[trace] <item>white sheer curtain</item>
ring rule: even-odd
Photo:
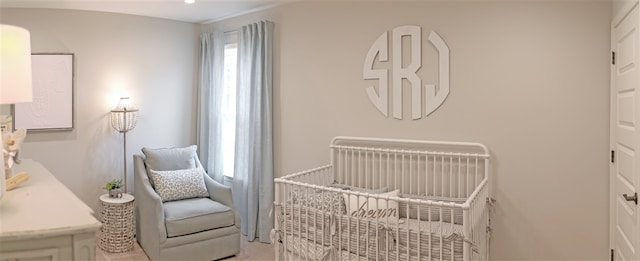
[[[221,111],[222,104],[224,97],[223,83],[224,57],[224,40],[223,33],[217,32],[207,32],[200,35],[201,42],[200,55],[200,77],[198,95],[197,124],[197,141],[199,157],[205,169],[212,178],[223,184],[224,176],[222,170],[223,169],[222,136],[222,115],[216,113]]]
[[[238,87],[237,91],[235,167],[233,186],[234,203],[239,210],[241,217],[241,232],[250,242],[257,238],[262,242],[270,243],[269,236],[270,231],[273,227],[273,219],[269,214],[273,205],[273,189],[274,185],[273,174],[272,117],[272,47],[274,24],[269,21],[262,21],[244,26],[240,29],[238,41]]]

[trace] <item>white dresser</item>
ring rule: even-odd
[[[100,229],[101,223],[93,216],[93,210],[78,198],[38,162],[24,159],[22,163],[14,166],[14,173],[25,171],[30,175],[30,179],[16,188],[7,192],[0,200],[0,260],[57,260],[61,261],[70,260],[95,260],[95,233]]]

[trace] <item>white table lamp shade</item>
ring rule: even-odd
[[[32,85],[31,62],[30,33],[25,29],[19,27],[8,25],[0,25],[0,104],[12,104],[32,101]]]
[[[25,29],[15,26],[0,24],[0,104],[12,104],[32,101],[32,79],[31,56],[30,33]],[[5,194],[6,188],[6,179],[4,167],[4,162],[0,167],[0,199]],[[2,148],[2,135],[0,135],[0,148]],[[0,153],[0,157],[4,161],[4,157]]]

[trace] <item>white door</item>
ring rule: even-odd
[[[640,89],[639,46],[640,48],[638,4],[637,0],[625,14],[617,15],[612,24],[612,40],[611,44],[612,52],[611,87],[611,139],[612,161],[610,179],[611,198],[610,203],[610,241],[612,252],[612,259],[617,261],[628,260],[640,261],[640,219],[636,193],[640,191]]]

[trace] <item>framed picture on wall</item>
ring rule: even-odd
[[[60,54],[32,54],[33,102],[29,103],[14,104],[13,109],[14,129],[41,130],[69,130],[73,128],[73,90],[74,54],[68,53]]]

